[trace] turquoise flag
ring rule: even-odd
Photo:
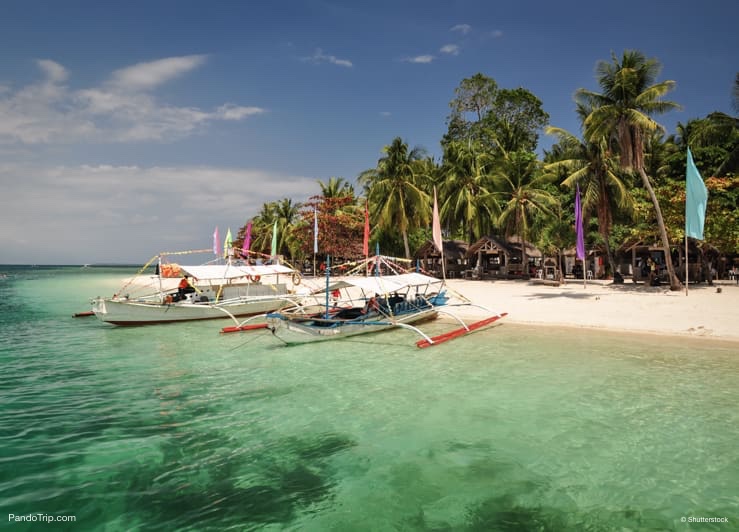
[[[685,230],[686,236],[696,239],[703,240],[704,236],[703,232],[704,226],[708,195],[707,190],[700,174],[694,163],[690,149],[688,147],[687,154],[686,183],[686,220]]]
[[[277,221],[274,222],[271,249],[271,256],[276,258],[277,254]]]

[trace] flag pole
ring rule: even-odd
[[[581,202],[579,184],[577,184],[576,192],[575,205],[576,242],[576,257],[582,260],[583,266],[583,286],[585,290],[587,287],[587,256],[584,243],[584,233]]]
[[[313,276],[315,277],[317,276],[316,265],[316,258],[318,251],[318,226],[317,209],[318,208],[314,207],[314,235],[313,258]]]
[[[685,238],[685,295],[688,296],[689,274],[688,248],[688,237],[686,233]]]

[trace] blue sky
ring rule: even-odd
[[[595,63],[634,48],[663,63],[661,80],[674,79],[678,87],[669,96],[684,108],[657,119],[672,133],[676,124],[717,111],[731,113],[731,88],[739,66],[739,1],[708,0],[704,2],[624,0],[616,5],[589,1],[541,1],[497,2],[492,0],[366,1],[70,1],[4,0],[0,10],[0,263],[48,263],[143,262],[160,251],[209,248],[214,227],[235,232],[266,202],[291,196],[298,202],[321,191],[317,183],[335,175],[353,181],[361,171],[375,166],[383,147],[397,136],[439,158],[451,98],[461,80],[481,71],[505,88],[525,87],[540,98],[554,125],[578,132],[572,95],[580,87],[597,90],[594,72]]]

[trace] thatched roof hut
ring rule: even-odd
[[[445,257],[455,259],[462,259],[467,256],[468,244],[461,240],[446,240],[442,242]],[[435,246],[433,240],[427,240],[418,250],[414,257],[423,259],[430,258],[440,258],[440,253]]]
[[[529,275],[524,270],[522,263],[522,245],[519,237],[512,237],[505,240],[495,236],[488,235],[481,238],[468,248],[467,256],[481,276],[487,274],[495,276],[512,276]],[[542,252],[530,243],[526,242],[525,246],[527,258],[542,259]]]
[[[461,240],[446,240],[442,241],[445,261],[445,271],[451,277],[459,275],[466,269],[468,244]],[[415,258],[420,259],[424,270],[440,277],[442,273],[441,262],[441,254],[435,247],[433,240],[428,240],[421,246],[415,254]]]

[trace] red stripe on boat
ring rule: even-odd
[[[268,323],[261,323],[259,324],[253,324],[238,326],[231,326],[222,328],[221,333],[227,333],[238,332],[268,328]]]
[[[502,314],[490,317],[480,321],[473,323],[466,327],[462,327],[436,336],[430,338],[431,341],[423,339],[416,342],[417,347],[423,348],[445,342],[473,331],[494,322],[503,317],[507,316],[507,312]]]

